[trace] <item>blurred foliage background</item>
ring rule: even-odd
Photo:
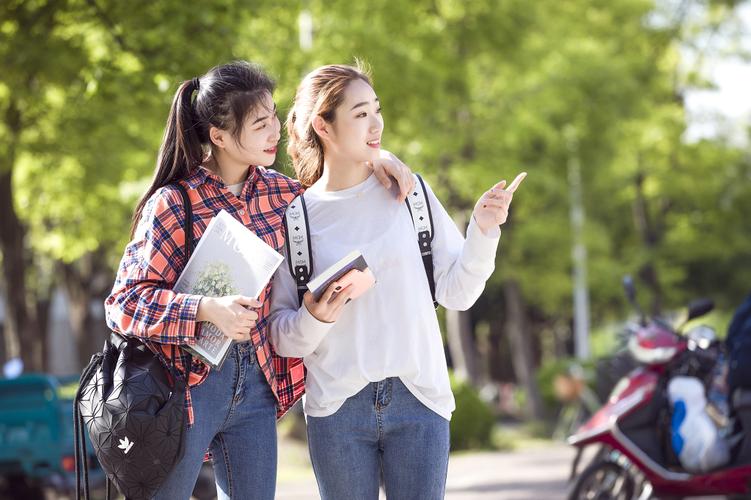
[[[0,360],[20,355],[29,369],[45,370],[52,346],[47,340],[50,297],[57,286],[65,289],[81,367],[104,341],[104,323],[90,305],[105,298],[127,239],[133,207],[152,175],[170,102],[179,83],[233,58],[259,62],[279,81],[275,98],[283,120],[300,77],[320,64],[365,61],[370,67],[385,119],[384,146],[429,180],[451,213],[461,218],[485,189],[524,170],[530,174],[515,199],[510,221],[504,228],[497,268],[482,298],[463,319],[469,331],[460,351],[470,381],[478,387],[509,382],[524,388],[519,400],[524,415],[544,414],[535,376],[536,368],[572,354],[572,167],[580,171],[592,327],[604,337],[613,336],[611,325],[631,314],[620,288],[621,275],[635,274],[644,306],[655,312],[671,310],[700,295],[714,298],[724,319],[751,289],[751,159],[748,148],[721,137],[687,142],[685,93],[712,85],[702,72],[702,63],[716,55],[704,41],[720,35],[727,41],[722,50],[742,59],[749,56],[734,40],[744,34],[737,1],[619,0],[372,0],[365,2],[346,0],[208,0],[192,6],[177,0],[48,0],[5,0],[0,7],[0,243],[3,268],[1,284],[6,306]],[[594,337],[595,354],[606,354],[612,342]],[[291,175],[287,158],[282,152],[275,167]],[[454,366],[459,351],[449,349]]]

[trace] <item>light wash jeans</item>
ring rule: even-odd
[[[398,378],[390,378],[368,385],[356,395],[349,398],[337,412],[327,417],[307,417],[307,430],[310,454],[321,497],[325,500],[373,500],[379,497],[379,482],[382,477],[387,499],[392,500],[436,500],[444,497],[449,451],[449,422],[419,402]]]
[[[185,432],[185,451],[182,459],[171,472],[155,496],[155,500],[189,500],[201,467],[205,451],[211,449],[219,499],[250,499],[273,500],[275,493],[277,460],[276,413],[276,400],[256,360],[255,354],[248,343],[234,345],[223,365],[221,370],[211,370],[205,381],[191,390],[194,412],[194,425]]]

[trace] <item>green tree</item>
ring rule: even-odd
[[[530,174],[514,201],[512,217],[505,227],[495,273],[472,315],[486,378],[514,378],[527,388],[530,413],[540,413],[533,370],[541,357],[567,353],[570,340],[571,278],[568,164],[581,163],[593,322],[602,323],[625,313],[619,285],[623,273],[638,273],[653,310],[675,307],[695,295],[711,295],[728,309],[748,290],[750,162],[747,152],[717,140],[685,145],[686,119],[681,95],[687,87],[705,83],[694,72],[681,69],[681,46],[726,26],[737,3],[719,1],[666,3],[643,0],[540,2],[435,0],[350,2],[343,0],[291,2],[211,0],[194,9],[176,1],[63,0],[44,2],[9,1],[0,6],[0,47],[3,63],[0,79],[0,214],[0,248],[8,313],[5,335],[6,356],[22,353],[28,367],[42,367],[45,301],[52,286],[63,283],[72,299],[72,315],[83,361],[100,344],[103,325],[90,316],[88,303],[105,296],[126,240],[133,206],[150,179],[171,98],[179,82],[232,58],[260,61],[280,83],[275,97],[284,116],[301,76],[318,65],[365,60],[371,67],[386,122],[384,145],[425,175],[451,213],[464,218],[478,196],[496,181],[526,169]],[[312,48],[300,48],[299,19],[303,12],[312,17]],[[279,155],[278,168],[290,173],[286,157]]]
[[[122,249],[132,208],[152,170],[172,94],[181,80],[200,74],[216,63],[236,57],[232,50],[251,8],[247,4],[219,0],[194,9],[176,1],[126,3],[100,0],[71,0],[43,2],[6,1],[0,9],[0,49],[4,61],[0,85],[0,106],[3,110],[2,163],[0,170],[0,208],[6,220],[0,230],[8,310],[5,334],[6,356],[22,356],[28,368],[39,369],[43,367],[44,325],[37,321],[36,306],[55,282],[65,285],[72,301],[73,330],[78,336],[82,362],[99,345],[103,326],[89,315],[91,298],[100,298],[111,284],[113,265]],[[86,333],[99,334],[93,343]]]

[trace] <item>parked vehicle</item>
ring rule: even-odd
[[[567,441],[579,449],[572,467],[569,499],[616,499],[682,497],[709,495],[749,494],[751,475],[751,390],[739,388],[732,394],[731,403],[739,433],[735,435],[730,463],[715,470],[703,473],[691,473],[682,468],[671,445],[670,409],[667,394],[667,386],[671,378],[677,375],[687,375],[705,381],[710,377],[721,347],[710,328],[702,327],[683,332],[686,322],[704,315],[712,309],[711,301],[702,300],[690,304],[686,320],[676,329],[660,318],[646,319],[640,310],[641,320],[632,331],[628,342],[629,350],[639,365],[621,379],[612,392],[607,402]],[[577,471],[583,449],[594,445],[598,450],[591,462],[581,472]],[[638,310],[633,284],[626,280],[625,285],[628,297]]]
[[[77,377],[59,377],[42,374],[27,374],[11,379],[0,379],[0,498],[23,499],[31,500],[45,498],[45,494],[52,492],[71,494],[75,489],[75,471],[72,403],[78,383]],[[88,455],[92,485],[99,486],[104,484],[104,475],[89,444]]]
[[[74,498],[76,482],[73,423],[73,401],[78,385],[78,376],[59,377],[46,374],[25,374],[13,379],[0,378],[0,500],[37,500],[62,496]],[[194,498],[204,500],[216,499],[216,491],[211,463],[207,462],[203,466],[193,493]],[[86,434],[90,486],[97,497],[104,495],[105,477]]]

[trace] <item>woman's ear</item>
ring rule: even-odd
[[[320,116],[315,116],[312,121],[312,126],[314,130],[322,139],[326,138],[327,140],[329,137],[329,126],[327,122]]]
[[[212,144],[218,147],[223,149],[225,146],[225,131],[213,126],[211,126],[209,130],[209,137]]]

